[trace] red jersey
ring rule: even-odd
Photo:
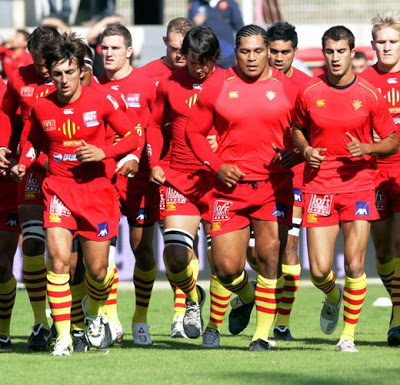
[[[167,108],[170,112],[171,126],[171,154],[170,167],[176,170],[183,171],[197,171],[204,166],[194,154],[188,145],[186,139],[186,128],[189,115],[192,109],[195,105],[199,95],[204,87],[211,82],[222,82],[224,77],[224,71],[218,67],[207,78],[200,80],[189,75],[188,70],[185,66],[184,68],[174,71],[169,77],[162,79],[158,87],[156,102],[153,108],[147,132],[148,151],[150,164],[152,168],[159,164],[163,141],[162,131],[164,110]]]
[[[377,88],[389,104],[389,111],[392,116],[397,129],[398,134],[400,134],[400,72],[386,73],[379,70],[379,69],[376,63],[375,65],[365,70],[359,75]],[[400,151],[395,154],[385,158],[378,158],[376,162],[380,163],[391,164],[400,162]]]
[[[11,50],[6,53],[6,54],[2,62],[5,74],[5,76],[9,79],[11,78],[15,70],[19,68],[19,67],[26,66],[33,63],[33,60],[31,54],[27,51],[23,51],[19,56],[15,57],[14,56],[14,52],[15,51]]]
[[[41,150],[47,154],[49,159],[49,175],[63,177],[80,182],[89,181],[99,177],[107,177],[104,162],[94,162],[82,163],[77,160],[75,150],[82,145],[82,140],[94,145],[103,149],[106,159],[126,154],[136,149],[137,153],[141,153],[142,143],[142,138],[126,115],[119,107],[117,102],[110,94],[106,96],[91,88],[82,86],[82,92],[80,96],[75,102],[65,105],[58,100],[56,92],[36,102],[32,110],[31,129],[29,133],[28,140],[24,146],[21,157],[20,163],[29,166],[35,157],[35,150]],[[111,126],[122,139],[116,144],[106,144],[106,124]]]
[[[279,148],[293,148],[290,132],[292,111],[296,94],[295,88],[290,86],[290,80],[281,72],[274,69],[271,77],[263,81],[247,82],[239,77],[234,69],[230,69],[226,73],[225,79],[219,79],[203,90],[201,96],[192,111],[187,128],[187,136],[192,149],[199,158],[213,170],[217,172],[222,164],[236,164],[245,175],[242,180],[249,181],[265,180],[271,172],[290,173],[290,170],[281,166],[280,162],[272,162],[276,154],[272,147],[272,142]],[[218,151],[214,154],[205,138],[214,124],[218,134],[219,142]]]
[[[160,80],[164,77],[170,74],[173,70],[166,65],[163,60],[163,58],[159,58],[159,59],[154,60],[139,68],[138,70],[144,74],[156,80],[156,86]]]
[[[0,147],[6,147],[10,149],[14,152],[16,149],[18,143],[12,135],[12,130],[9,117],[0,109]],[[4,95],[6,91],[6,85],[0,76],[0,104],[3,99]]]
[[[357,190],[366,190],[374,188],[373,176],[374,172],[374,161],[372,157],[368,156],[353,158],[346,147],[350,140],[346,133],[347,131],[363,143],[372,143],[372,127],[374,127],[380,137],[385,138],[397,130],[389,113],[386,102],[377,89],[366,81],[357,77],[353,83],[345,88],[336,88],[330,85],[325,76],[315,79],[300,91],[296,103],[294,118],[294,126],[306,130],[312,147],[328,148],[323,154],[325,158],[318,169],[312,168],[307,164],[305,168],[304,181],[304,191],[310,192],[333,193],[347,193]]]
[[[290,79],[291,79],[292,84],[298,88],[298,90],[301,88],[311,80],[311,78],[310,76],[294,67],[292,67],[292,72],[290,76],[287,77]]]

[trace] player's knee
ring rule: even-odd
[[[22,231],[23,241],[22,246],[24,255],[32,256],[36,255],[43,254],[45,249],[45,232],[43,228],[43,221],[39,220],[30,220],[22,223]]]
[[[193,251],[194,237],[189,233],[183,230],[179,229],[175,229],[171,228],[164,231],[164,253],[168,266],[172,272],[179,272],[186,268],[190,256]]]
[[[355,260],[351,261],[347,261],[345,264],[345,270],[346,276],[350,277],[351,278],[356,278],[360,277],[363,273],[364,271],[364,267],[363,263],[359,260]]]

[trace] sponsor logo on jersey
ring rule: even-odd
[[[63,114],[66,115],[72,115],[74,112],[73,108],[67,108],[63,110]]]
[[[77,161],[77,154],[64,154],[63,157],[63,161]]]
[[[62,124],[57,130],[63,133],[63,135],[67,136],[68,138],[72,139],[78,130],[80,130],[80,125],[79,127],[76,123],[69,119],[67,119],[67,121]]]
[[[362,107],[362,101],[360,100],[354,100],[352,103],[354,109],[357,110]]]
[[[18,225],[18,215],[15,213],[9,213],[7,218],[6,225],[6,226],[13,227],[17,227]]]
[[[119,89],[119,85],[112,85],[110,88],[113,90],[118,91]]]
[[[185,204],[186,202],[186,197],[180,193],[176,190],[170,187],[168,187],[166,195],[167,208],[169,203]]]
[[[213,217],[213,221],[226,221],[230,219],[229,212],[230,207],[233,205],[233,201],[221,200],[216,200],[215,205],[214,203]]]
[[[288,209],[286,205],[282,204],[277,204],[274,209],[273,213],[273,217],[274,216],[278,218],[285,218],[287,217],[287,213]]]
[[[189,108],[192,108],[197,101],[198,96],[199,95],[195,94],[185,101]]]
[[[319,99],[321,100],[317,100],[316,102],[316,106],[319,107],[324,107],[325,105],[325,100]]]
[[[194,83],[192,86],[192,88],[198,90],[202,90],[202,84],[200,84]]]
[[[32,97],[34,93],[34,87],[24,86],[20,88],[20,96],[25,97]]]
[[[61,162],[63,158],[62,154],[56,153],[54,154],[53,155],[53,159],[57,162]]]
[[[389,111],[391,114],[400,113],[400,108],[389,108]]]
[[[365,202],[359,201],[360,202],[356,202],[355,210],[355,214],[358,216],[368,216],[370,212],[370,207],[369,202]]]
[[[56,130],[56,121],[53,119],[49,120],[44,120],[40,122],[41,125],[43,129],[43,131],[47,132],[48,131],[52,131]]]
[[[138,108],[142,107],[141,106],[140,94],[138,93],[134,93],[132,94],[127,94],[127,102],[129,107]]]
[[[387,101],[394,107],[399,103],[400,99],[400,93],[396,88],[392,87],[384,96]],[[392,109],[390,109],[391,114],[392,113],[395,112],[399,112],[397,111],[392,111]],[[398,108],[396,109],[398,110]]]
[[[387,81],[388,84],[396,84],[398,83],[398,79],[396,78],[388,78]]]
[[[298,188],[294,188],[293,190],[294,194],[294,201],[298,202],[302,202],[302,190]]]
[[[40,185],[37,179],[34,175],[33,173],[29,173],[25,187],[25,192],[29,192],[38,193],[42,194],[42,190]]]
[[[83,115],[83,119],[87,127],[91,127],[99,125],[99,123],[97,119],[97,112],[95,111],[91,111],[89,112],[85,112]]]
[[[331,212],[332,199],[333,197],[332,195],[314,194],[312,194],[311,197],[310,203],[308,209],[308,213],[312,213],[317,214],[323,216],[329,216]]]
[[[100,238],[105,237],[108,235],[109,231],[109,227],[108,222],[105,222],[98,224],[98,235],[96,235]]]
[[[383,211],[384,209],[384,195],[383,190],[376,190],[375,197],[375,204],[378,211]]]
[[[50,206],[50,212],[49,210],[50,215],[52,214],[61,216],[70,217],[71,216],[71,212],[62,202],[55,194],[51,199]]]
[[[49,222],[52,223],[61,223],[61,216],[57,214],[50,214],[49,217]]]
[[[266,91],[266,96],[271,102],[274,98],[275,100],[276,94],[276,92],[272,91]]]
[[[155,84],[157,88],[159,84],[159,81],[156,81]]]
[[[212,231],[216,232],[221,231],[222,225],[221,227],[221,222],[217,221],[216,222],[212,222],[212,223],[211,227]]]
[[[307,216],[307,223],[317,223],[318,219],[318,218],[317,214],[310,214],[310,212]]]
[[[137,212],[136,221],[146,221],[148,218],[148,209],[146,208],[138,208]]]
[[[119,108],[119,104],[118,103],[113,96],[109,95],[108,94],[106,98],[112,103],[112,104],[115,110],[117,110]]]
[[[239,92],[237,91],[230,91],[228,95],[228,98],[232,99],[235,98],[239,98]]]
[[[400,124],[400,118],[394,118],[393,120],[394,124]]]
[[[82,141],[80,140],[72,140],[70,141],[63,141],[63,146],[68,147],[73,147],[80,146],[82,145]]]
[[[152,156],[152,149],[151,144],[147,144],[146,146],[146,150],[148,158],[150,159]]]

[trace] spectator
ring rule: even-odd
[[[356,51],[354,56],[352,60],[352,68],[354,73],[359,73],[363,72],[367,67],[368,69],[368,61],[366,56],[363,52],[359,51]]]

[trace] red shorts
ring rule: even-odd
[[[159,210],[159,205],[160,199],[159,186],[149,182],[150,175],[150,171],[143,171],[136,174],[133,178],[129,178],[118,175],[115,186],[119,195],[122,214],[126,216],[130,225],[135,226],[144,226],[151,225],[158,221],[160,217]]]
[[[166,174],[167,180],[164,193],[165,207],[165,212],[164,216],[179,215],[196,216],[200,216],[205,220],[209,221],[209,201],[212,189],[216,180],[216,175],[208,171],[202,170],[192,173],[187,173],[171,169],[167,169]]]
[[[44,169],[42,172],[38,172],[35,170],[28,170],[21,182],[19,183],[18,192],[18,205],[42,205],[45,203],[43,201],[44,197],[43,193],[42,188],[43,181],[45,177]]]
[[[294,175],[293,178],[293,184],[294,202],[294,206],[303,208],[303,198],[302,194],[303,182],[303,176],[305,163],[304,162],[294,166],[292,169]]]
[[[229,188],[218,185],[213,191],[212,198],[210,202],[211,228],[211,236],[216,236],[242,229],[250,224],[250,218],[254,218],[269,221],[278,222],[292,227],[293,194],[292,179],[290,175],[275,175],[264,181],[259,181],[239,183],[233,188]]]
[[[166,186],[159,186],[160,201],[159,202],[159,215],[160,213],[159,219],[160,221],[164,220],[165,216],[165,211],[166,207],[165,200],[167,188]]]
[[[45,179],[43,186],[45,208],[44,209],[44,228],[48,228],[59,227],[71,230],[77,230],[80,235],[88,239],[96,241],[105,241],[117,235],[120,215],[118,205],[118,200],[116,192],[110,181],[106,178],[96,179],[90,182],[79,184],[65,178],[51,177]]]
[[[20,229],[18,216],[17,193],[19,184],[15,182],[8,178],[0,177],[0,231],[16,232],[20,232]]]
[[[394,212],[400,212],[400,168],[397,168],[397,165],[383,164],[379,164],[375,179],[376,196],[375,203],[379,215],[379,219],[382,220],[387,218]]]
[[[378,214],[374,202],[374,190],[367,190],[365,191],[359,191],[351,193],[327,194],[322,194],[304,193],[304,206],[302,222],[302,227],[320,227],[337,225],[342,221],[346,221],[365,220],[370,221],[378,219]]]

